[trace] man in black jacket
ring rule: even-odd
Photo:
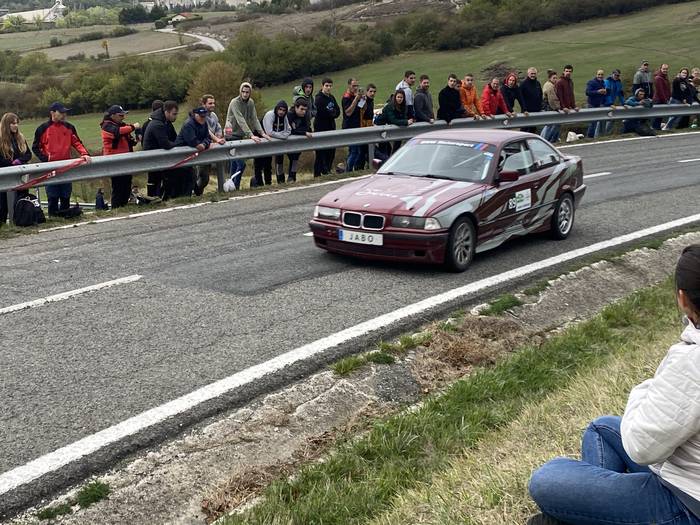
[[[176,139],[175,144],[176,147],[187,146],[197,149],[199,153],[209,148],[212,143],[208,125],[206,119],[209,113],[206,107],[201,106],[194,109],[183,125]],[[181,171],[175,191],[172,197],[191,197],[195,184],[195,177],[194,168],[190,167],[182,167]]]
[[[150,121],[143,137],[143,150],[166,149],[172,149],[175,145],[177,134],[173,125],[177,118],[179,109],[176,102],[169,100],[164,103],[162,108],[155,111],[149,117]],[[147,193],[149,197],[165,197],[166,193],[166,189],[171,193],[170,187],[177,177],[179,170],[175,169],[168,172],[148,172]]]
[[[429,75],[421,75],[419,87],[416,91],[414,98],[414,112],[416,122],[423,122],[434,123],[434,113],[432,96],[429,91],[430,83]]]
[[[457,118],[463,118],[467,116],[466,111],[462,106],[457,82],[458,80],[456,74],[449,74],[448,79],[447,86],[440,91],[438,99],[439,103],[439,107],[437,115],[438,119],[447,121],[448,123]]]
[[[308,101],[302,97],[298,97],[287,117],[291,130],[291,135],[311,138],[312,134],[309,125],[308,110]],[[298,160],[301,154],[297,152],[295,153],[289,153],[288,156],[290,163],[289,169],[288,182],[296,182],[296,177],[298,166]]]
[[[536,68],[530,67],[527,72],[527,77],[520,85],[520,89],[523,105],[522,109],[526,114],[541,112],[543,103],[543,94],[542,87],[537,77],[538,72]],[[536,127],[523,127],[521,131],[533,133],[537,132]]]
[[[322,88],[315,98],[315,104],[317,112],[314,123],[314,131],[317,132],[336,130],[336,120],[340,114],[340,108],[335,98],[331,93],[333,82],[330,78],[325,78],[322,83]],[[314,177],[318,177],[322,175],[330,173],[335,157],[335,149],[327,149],[325,150],[317,150],[314,165]]]

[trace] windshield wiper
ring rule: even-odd
[[[438,179],[453,180],[457,180],[451,177],[439,175],[430,174],[422,175],[422,177],[426,178]]]

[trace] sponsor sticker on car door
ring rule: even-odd
[[[531,189],[527,188],[529,189],[522,190],[515,193],[514,196],[509,199],[508,205],[508,209],[513,209],[517,212],[531,208],[532,202]]]

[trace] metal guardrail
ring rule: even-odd
[[[506,129],[555,124],[572,124],[603,120],[642,119],[700,114],[700,105],[661,105],[650,108],[637,107],[631,108],[620,107],[590,108],[568,113],[550,112],[531,113],[528,117],[521,114],[509,119],[502,115],[487,120],[457,119],[448,124],[443,120],[432,123],[417,123],[407,127],[388,125],[314,133],[312,138],[293,136],[286,140],[274,140],[257,143],[250,140],[230,141],[223,145],[217,145],[201,153],[184,164],[188,166],[229,162],[233,158],[245,159],[323,149],[405,140],[425,132],[449,129]],[[152,171],[167,170],[180,161],[193,154],[194,148],[179,147],[168,150],[154,150],[93,157],[91,163],[78,166],[46,183],[70,182]],[[70,161],[42,162],[4,168],[0,168],[0,191],[7,191],[44,173],[66,166]]]

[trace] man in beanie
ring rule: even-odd
[[[59,102],[54,102],[49,108],[49,120],[40,125],[36,130],[32,150],[37,157],[43,162],[71,159],[71,150],[75,149],[85,162],[90,162],[89,153],[82,143],[74,126],[66,121],[67,112],[71,111]],[[48,212],[50,216],[59,214],[70,208],[70,199],[72,192],[72,182],[56,184],[51,184],[46,187],[48,199]]]
[[[103,155],[109,155],[132,152],[137,141],[132,134],[141,127],[139,123],[129,124],[124,122],[127,112],[121,105],[112,105],[107,110],[100,125],[103,148]],[[112,190],[111,203],[113,209],[124,206],[128,203],[131,193],[132,175],[111,176]]]
[[[307,110],[306,115],[309,122],[309,128],[315,118],[317,113],[314,97],[314,84],[312,78],[305,78],[300,85],[295,87],[292,94],[292,100],[294,104],[300,99],[304,99],[307,103]]]
[[[225,135],[227,139],[234,140],[250,139],[256,142],[270,138],[264,131],[258,118],[254,102],[251,98],[252,92],[252,85],[247,82],[243,82],[240,86],[238,96],[231,100],[228,108],[225,125]],[[240,188],[240,183],[245,167],[245,159],[235,159],[231,161],[231,178],[237,191]]]

